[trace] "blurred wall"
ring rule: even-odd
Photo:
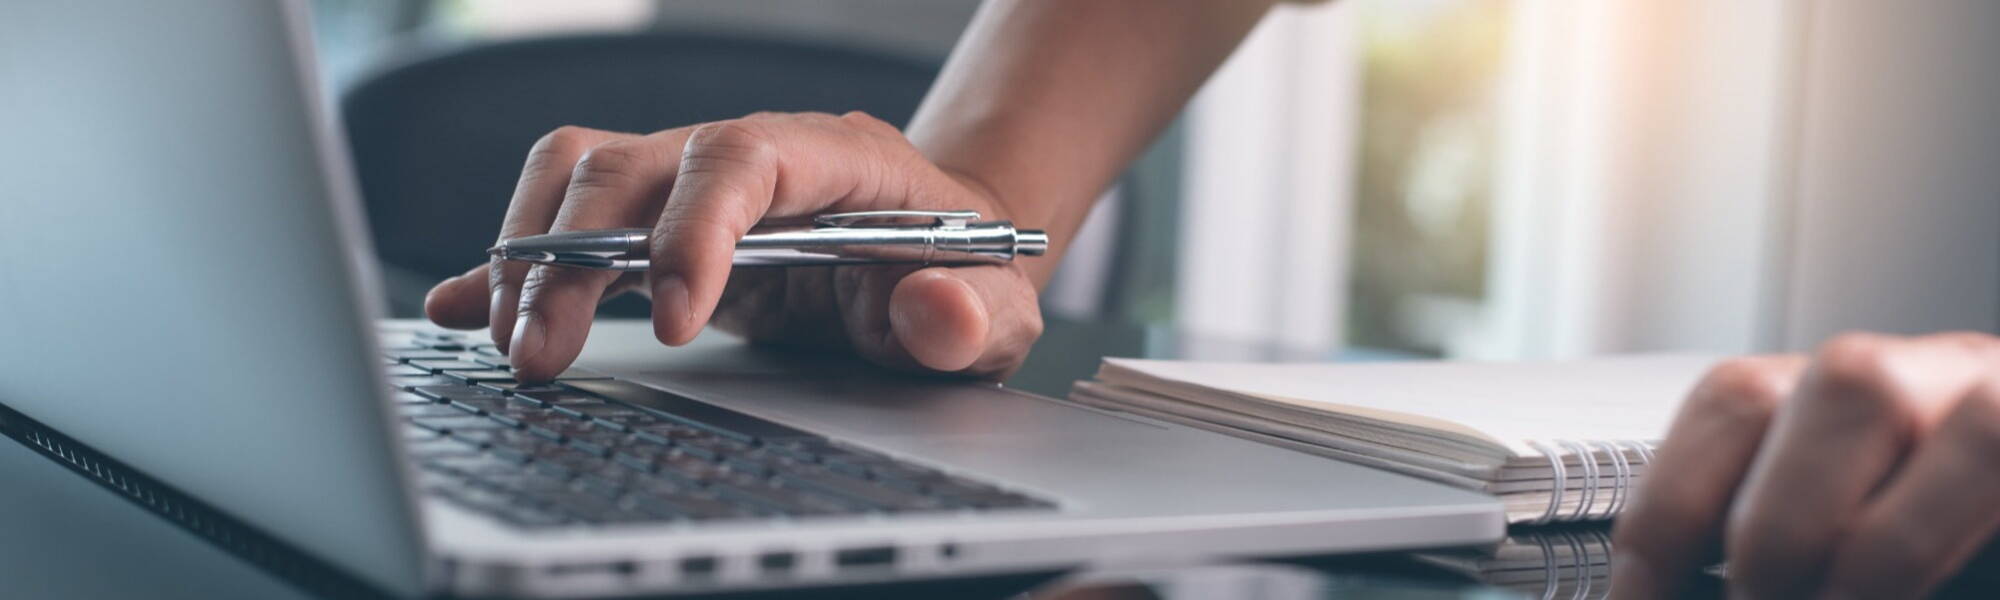
[[[1782,307],[1783,326],[1774,341],[1783,348],[1806,348],[1839,331],[1860,328],[1912,333],[1962,328],[2000,332],[2000,65],[2000,1],[1824,2],[1812,5],[1805,48],[1792,234],[1787,246],[1792,266]]]

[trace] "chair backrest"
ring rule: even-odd
[[[937,73],[937,64],[855,49],[707,34],[649,33],[546,38],[490,44],[407,60],[364,79],[345,94],[341,105],[374,241],[386,271],[429,282],[464,271],[493,240],[528,149],[539,136],[564,124],[637,133],[736,117],[755,111],[864,111],[900,126],[906,123]],[[399,286],[391,275],[391,306],[405,315],[421,302],[421,287]]]

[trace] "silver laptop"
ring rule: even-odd
[[[691,349],[660,348],[640,324],[601,323],[579,368],[553,386],[517,386],[478,337],[374,320],[376,288],[344,155],[316,85],[302,8],[288,3],[195,1],[166,3],[10,2],[0,14],[0,282],[0,404],[368,584],[394,594],[577,596],[770,588],[1037,571],[1227,555],[1281,555],[1441,546],[1497,540],[1504,526],[1494,499],[1410,478],[974,382],[897,380],[829,358],[775,357],[712,335]]]

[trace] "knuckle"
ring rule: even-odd
[[[637,175],[648,159],[647,154],[640,144],[620,141],[597,145],[584,152],[575,165],[573,179],[574,185],[581,186],[603,185],[609,182],[631,179]]]
[[[1851,333],[1837,336],[1820,347],[1816,353],[1817,368],[1820,380],[1832,397],[1837,397],[1841,401],[1879,409],[1894,409],[1906,394],[1907,387],[1896,367],[1894,338],[1870,334]]]
[[[580,285],[600,274],[596,272],[535,266],[528,273],[523,281],[519,298],[522,313],[539,312],[545,309],[557,291],[568,285]]]
[[[1836,336],[1820,346],[1815,354],[1824,374],[1830,381],[1838,384],[1860,388],[1875,387],[1892,378],[1889,357],[1890,353],[1889,340],[1882,336],[1864,333],[1847,333]]]
[[[495,259],[489,262],[487,282],[490,292],[499,293],[511,285],[518,285],[526,275],[529,269],[520,263]]]
[[[1024,348],[1034,343],[1045,332],[1045,323],[1038,309],[1029,312],[1024,316],[1020,331],[1021,341],[1020,346]]]
[[[890,123],[864,111],[858,110],[852,110],[839,115],[838,120],[863,131],[879,134],[900,135],[900,130]]]
[[[523,316],[533,313],[538,313],[547,291],[552,283],[547,269],[538,267],[531,270],[521,283],[517,314]]]
[[[663,209],[657,232],[650,240],[652,256],[663,256],[682,246],[693,236],[699,236],[706,232],[726,232],[733,235],[736,230],[756,221],[758,217],[747,203],[737,202],[704,205],[696,202],[676,202]],[[735,183],[719,182],[716,184],[729,189],[730,197],[740,197],[741,190],[734,190]]]
[[[1699,415],[1701,419],[1727,424],[1732,428],[1750,427],[1761,428],[1770,421],[1789,394],[1792,375],[1781,367],[1755,358],[1735,358],[1719,363],[1708,371],[1689,396],[1684,415]]]
[[[1708,408],[1730,411],[1748,411],[1756,415],[1768,414],[1791,390],[1790,372],[1768,361],[1755,358],[1732,358],[1717,364],[1708,371],[1699,385],[1706,403],[1715,405]]]
[[[684,162],[697,159],[712,158],[752,163],[763,163],[774,157],[775,145],[763,127],[755,121],[739,119],[705,124],[698,127],[690,133],[685,151]]]
[[[563,155],[576,155],[588,149],[593,135],[590,129],[572,125],[565,125],[542,135],[532,147],[531,152],[536,153]]]

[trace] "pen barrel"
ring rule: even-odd
[[[1016,230],[1006,221],[972,223],[962,228],[861,228],[759,227],[741,239],[736,246],[734,261],[735,266],[794,266],[895,263],[914,264],[1001,264],[1009,262],[1018,254],[1039,255],[1046,249],[1046,236],[1038,232]]]

